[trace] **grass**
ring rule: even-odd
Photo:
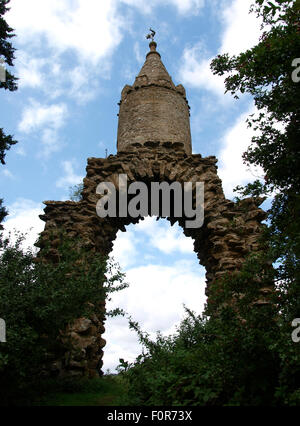
[[[52,390],[46,393],[33,404],[36,406],[117,406],[124,405],[122,401],[125,392],[126,395],[126,387],[121,377],[117,375],[107,375],[102,377],[92,379],[76,381],[74,380],[66,382],[54,383],[52,385]]]

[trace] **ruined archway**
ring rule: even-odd
[[[185,235],[193,238],[195,251],[201,264],[206,268],[206,293],[209,298],[209,288],[212,282],[228,272],[239,269],[248,253],[256,251],[260,249],[258,240],[263,228],[260,223],[265,218],[265,212],[258,207],[262,199],[249,198],[237,204],[226,199],[223,192],[221,182],[217,174],[216,157],[203,158],[198,154],[187,155],[180,144],[147,142],[142,146],[132,146],[125,152],[120,152],[105,159],[101,158],[88,158],[87,175],[84,181],[83,200],[79,202],[46,202],[45,215],[41,217],[46,223],[45,229],[41,235],[40,246],[43,240],[48,242],[51,233],[63,229],[72,237],[80,236],[84,240],[87,247],[100,252],[104,255],[108,255],[112,249],[113,243],[118,231],[131,223],[137,223],[140,218],[123,217],[109,218],[99,218],[96,211],[96,205],[100,197],[96,192],[97,186],[102,182],[113,182],[117,187],[118,183],[116,177],[121,174],[126,174],[129,182],[141,181],[147,183],[152,181],[165,182],[204,182],[204,222],[202,227],[197,229],[185,228],[185,218],[168,218],[171,223],[177,220]],[[101,365],[102,351],[105,341],[101,338],[104,331],[103,321],[100,316],[95,340],[92,345],[93,349],[88,351],[88,359],[84,359],[83,370],[94,371],[97,366]],[[90,335],[85,331],[81,338],[82,344],[91,345]],[[72,358],[66,368],[72,370]],[[72,330],[79,333],[80,328]],[[74,366],[79,369],[78,362]]]
[[[204,221],[202,226],[197,228],[187,228],[185,217],[167,217],[171,224],[177,220],[185,235],[194,238],[194,250],[200,262],[206,269],[206,293],[208,297],[210,285],[228,272],[238,270],[248,254],[260,250],[259,238],[262,231],[261,221],[265,218],[265,212],[258,207],[263,200],[251,198],[235,203],[225,198],[221,181],[217,174],[217,158],[212,156],[204,158],[199,154],[192,154],[192,150],[189,118],[190,112],[185,90],[181,84],[175,86],[161,60],[160,54],[156,50],[156,43],[152,41],[144,64],[133,85],[126,85],[122,91],[120,104],[117,147],[119,152],[106,158],[89,158],[81,202],[46,202],[45,214],[40,218],[47,223],[38,243],[43,256],[43,247],[48,241],[55,256],[59,240],[50,238],[51,234],[59,232],[63,229],[70,237],[81,237],[86,247],[107,256],[111,250],[118,231],[125,230],[125,226],[139,221],[139,217],[99,217],[96,212],[96,206],[100,198],[97,189],[98,185],[105,182],[112,182],[118,191],[118,175],[126,175],[128,183],[143,182],[148,186],[153,182],[179,182],[182,188],[185,182],[204,182]],[[82,359],[78,361],[72,358],[72,353],[59,364],[58,371],[92,375],[101,368],[104,342],[102,336],[104,329],[103,323],[104,305],[102,311],[90,321],[76,322],[71,330],[82,348]]]

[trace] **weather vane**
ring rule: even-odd
[[[147,36],[146,34],[146,39],[151,39],[152,43],[154,41],[154,37],[156,33],[153,29],[150,28],[150,30],[149,28],[150,32]]]

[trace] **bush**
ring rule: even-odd
[[[130,320],[130,327],[136,331],[145,349],[132,365],[122,360],[118,368],[127,382],[128,389],[127,404],[158,406],[173,405],[218,406],[231,405],[254,406],[299,405],[300,361],[300,345],[293,342],[291,338],[291,322],[286,323],[286,313],[291,308],[280,302],[284,290],[279,286],[267,303],[255,303],[261,299],[260,289],[263,282],[254,278],[263,267],[263,259],[254,256],[248,260],[241,272],[229,275],[210,289],[209,300],[213,306],[207,304],[203,316],[197,316],[186,308],[187,315],[173,336],[163,337],[159,332],[155,341],[151,341],[146,333],[142,332],[138,324]],[[265,285],[274,277],[275,271],[271,270],[263,275]]]
[[[58,357],[65,351],[59,338],[60,330],[64,330],[68,323],[79,317],[88,316],[99,303],[103,302],[109,293],[120,290],[128,285],[123,282],[124,276],[117,267],[97,253],[91,253],[80,244],[80,240],[75,241],[62,236],[58,251],[59,255],[56,263],[37,262],[37,258],[31,250],[24,251],[21,247],[24,236],[19,236],[14,244],[8,239],[0,238],[0,317],[6,321],[6,343],[0,343],[0,398],[1,404],[25,403],[29,399],[34,396],[40,384],[42,367],[54,357]],[[114,267],[114,272],[109,278],[105,277]],[[47,257],[47,250],[42,254]]]

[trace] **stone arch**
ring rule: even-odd
[[[98,183],[111,181],[118,187],[117,175],[126,174],[129,182],[143,181],[147,184],[154,181],[161,182],[204,182],[204,224],[200,229],[185,228],[185,218],[168,217],[171,224],[177,220],[185,235],[193,238],[195,251],[201,264],[206,268],[206,293],[209,298],[209,286],[216,280],[229,271],[239,270],[247,254],[260,249],[259,238],[262,231],[261,221],[265,218],[265,212],[257,206],[264,200],[251,198],[235,203],[225,198],[221,181],[217,174],[217,157],[203,157],[199,154],[188,155],[185,151],[183,143],[149,141],[141,145],[137,143],[126,147],[126,152],[119,151],[117,155],[111,155],[107,158],[89,158],[81,202],[58,202],[50,201],[46,202],[45,214],[40,218],[47,223],[38,243],[42,255],[45,242],[50,242],[54,258],[58,242],[50,239],[50,234],[63,228],[70,237],[80,236],[88,248],[98,251],[107,256],[112,249],[114,240],[119,229],[125,231],[125,226],[137,222],[141,219],[132,217],[100,218],[96,212],[96,205],[100,197],[96,192]],[[70,330],[76,336],[75,343],[83,349],[82,359],[72,359],[72,352],[56,365],[58,372],[64,373],[92,375],[101,370],[104,342],[102,338],[104,331],[104,300],[102,311],[92,319],[79,319]]]

